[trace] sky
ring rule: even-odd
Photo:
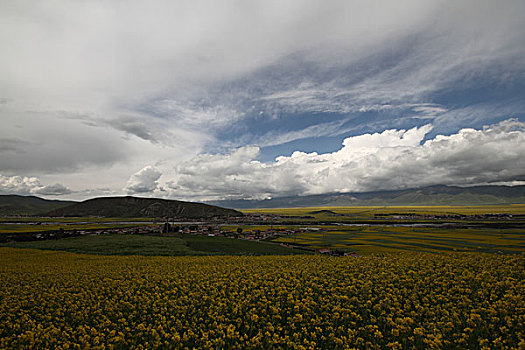
[[[0,10],[0,194],[36,195],[43,198],[81,200],[95,197],[128,195],[199,201],[225,199],[259,199],[312,194],[404,189],[438,184],[468,186],[483,184],[525,184],[525,2],[508,0],[442,1],[438,0],[360,1],[326,0],[182,1],[12,1],[2,0]]]

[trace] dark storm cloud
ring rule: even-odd
[[[34,193],[40,195],[45,195],[58,196],[62,195],[71,194],[72,192],[70,189],[61,184],[57,183],[56,184],[48,185],[44,186],[33,192]]]
[[[116,129],[124,132],[138,137],[144,140],[150,141],[154,143],[159,143],[159,137],[165,136],[163,131],[158,128],[152,128],[152,124],[147,122],[149,121],[143,117],[135,116],[128,116],[124,115],[113,119],[107,120],[106,124]]]
[[[1,140],[0,138],[0,153],[7,152],[16,152],[21,153],[19,152],[25,153],[28,148],[32,146],[32,144],[28,142],[17,139],[2,138]]]
[[[54,129],[47,125],[39,128],[37,136],[26,137],[29,141],[3,139],[0,143],[0,148],[4,150],[0,154],[0,173],[9,173],[13,174],[30,172],[31,173],[37,172],[50,173],[74,171],[88,165],[95,166],[107,166],[127,158],[125,152],[117,146],[118,138],[100,129],[98,134],[90,133],[86,134],[82,133],[81,129],[71,130]],[[28,127],[23,130],[28,133]]]
[[[126,116],[121,116],[117,118],[109,120],[107,124],[115,129],[123,131],[129,134],[134,135],[144,140],[151,141],[157,143],[158,141],[155,135],[157,133],[149,128],[148,127],[147,122],[142,118],[138,117]]]

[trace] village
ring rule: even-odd
[[[277,244],[283,247],[302,250],[320,254],[336,256],[342,256],[353,255],[343,251],[335,250],[324,248],[317,249],[303,244],[292,242],[283,243],[273,241],[281,237],[293,237],[298,234],[312,232],[321,232],[322,228],[312,227],[291,226],[284,228],[271,225],[265,229],[248,229],[249,225],[244,225],[245,228],[226,225],[224,223],[210,222],[202,222],[194,223],[190,222],[178,223],[171,223],[167,222],[159,224],[143,224],[134,226],[122,227],[112,227],[92,229],[68,229],[67,227],[56,230],[50,230],[23,234],[3,235],[5,242],[13,242],[54,240],[84,236],[117,235],[147,235],[152,236],[175,237],[183,235],[195,235],[204,236],[208,238],[218,237],[261,242],[262,241],[271,244]]]
[[[520,218],[524,215],[496,214],[491,213],[470,215],[452,214],[436,214],[432,215],[423,213],[395,212],[386,214],[376,213],[375,215],[349,219],[351,215],[338,213],[336,218],[326,220],[326,215],[331,216],[331,211],[324,210],[318,213],[324,217],[279,215],[263,213],[252,213],[234,217],[189,218],[185,217],[164,217],[153,219],[109,221],[102,217],[92,217],[85,221],[74,220],[58,217],[51,221],[37,218],[32,222],[22,222],[26,227],[22,230],[10,232],[0,235],[0,243],[40,241],[87,236],[116,235],[131,235],[173,237],[196,236],[204,237],[213,245],[213,237],[274,244],[287,248],[334,256],[356,256],[350,252],[351,248],[335,248],[330,239],[325,242],[325,236],[330,236],[332,231],[347,230],[346,226],[354,226],[360,228],[367,226],[379,227],[386,231],[399,227],[418,227],[455,229],[504,228],[523,227]],[[310,235],[323,236],[318,243],[313,244],[297,238]],[[14,219],[12,224],[22,223]]]
[[[300,249],[326,255],[339,256],[358,256],[344,251],[327,249],[327,248],[316,249],[297,243],[281,243],[273,242],[273,240],[282,237],[289,237],[297,234],[309,232],[320,232],[321,228],[311,227],[299,227],[277,228],[270,227],[264,230],[259,229],[245,230],[239,227],[235,230],[225,230],[219,225],[212,226],[208,225],[189,225],[185,226],[171,225],[165,222],[160,232],[162,236],[175,236],[180,234],[203,235],[210,237],[224,237],[234,239],[240,239],[254,241],[264,241],[268,243],[278,244],[281,246],[293,249]]]

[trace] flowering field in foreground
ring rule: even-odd
[[[525,348],[525,257],[477,253],[448,253],[438,254],[409,252],[378,254],[355,258],[339,258],[320,256],[270,256],[256,257],[224,256],[182,257],[94,256],[57,252],[0,248],[0,348],[116,349],[189,348],[325,348],[329,349],[348,348]]]

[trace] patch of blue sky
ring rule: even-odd
[[[228,148],[246,145],[261,146],[261,160],[267,160],[296,151],[325,153],[339,150],[344,138],[367,133],[381,132],[388,129],[408,129],[429,124],[434,126],[423,141],[433,138],[438,134],[450,135],[465,127],[476,128],[510,118],[524,119],[525,73],[511,63],[498,60],[483,62],[450,70],[444,77],[440,69],[431,69],[429,74],[437,74],[435,78],[423,75],[426,60],[433,56],[416,54],[426,47],[426,41],[415,35],[344,63],[321,63],[310,57],[297,53],[233,80],[224,81],[194,93],[176,95],[183,108],[189,107],[188,114],[194,112],[192,108],[212,109],[216,106],[225,106],[240,116],[207,131],[214,135],[212,143],[203,147],[207,152],[224,152]],[[171,118],[175,124],[181,120],[176,114],[181,110],[156,109],[156,99],[137,107],[140,112],[163,118]],[[210,128],[212,121],[205,120],[199,127]]]
[[[299,139],[278,145],[263,147],[262,146],[258,160],[262,162],[271,162],[280,156],[288,156],[297,151],[308,153],[316,152],[319,154],[335,152],[340,149],[344,136],[338,135],[340,136],[322,137],[316,137]]]

